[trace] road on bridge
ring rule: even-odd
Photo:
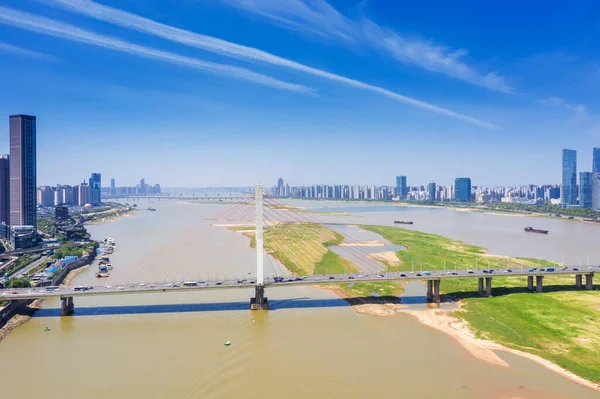
[[[595,265],[583,267],[567,266],[555,268],[555,271],[546,271],[546,268],[493,270],[481,269],[477,270],[421,271],[413,272],[406,271],[375,274],[341,274],[286,278],[277,282],[274,278],[265,278],[264,286],[282,286],[344,283],[361,281],[366,282],[387,281],[442,280],[462,278],[504,277],[535,276],[574,275],[592,274],[596,271],[600,271],[600,266]],[[255,288],[255,281],[251,279],[227,279],[223,280],[202,280],[186,282],[161,282],[131,283],[119,285],[99,285],[84,287],[45,287],[10,289],[11,288],[0,289],[0,299],[6,300],[29,299],[52,297],[67,297],[145,293],[169,292],[199,290],[245,288]]]

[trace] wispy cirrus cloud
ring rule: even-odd
[[[6,43],[0,41],[0,52],[10,53],[18,55],[32,58],[52,60],[57,60],[57,58],[46,54],[23,48]]]
[[[36,15],[18,11],[0,6],[0,23],[27,30],[73,41],[101,47],[117,51],[188,67],[223,76],[231,77],[279,89],[305,93],[312,93],[313,89],[305,86],[289,83],[243,68],[222,64],[214,63],[138,45],[115,38],[94,33],[66,24]]]
[[[381,26],[366,18],[353,20],[343,15],[324,0],[220,0],[227,5],[259,15],[278,25],[291,29],[310,32],[336,39],[354,42],[374,49],[393,58],[401,63],[414,65],[431,72],[440,73],[495,92],[512,93],[516,90],[501,76],[496,72],[483,73],[463,61],[468,52],[463,49],[454,49],[417,37],[407,37]]]
[[[549,97],[539,101],[540,104],[546,106],[556,108],[561,108],[572,112],[573,116],[582,117],[587,116],[587,107],[583,104],[576,104],[567,102],[566,100],[560,97]]]
[[[288,59],[283,58],[256,48],[240,45],[223,40],[170,26],[121,10],[102,5],[90,0],[45,0],[44,4],[55,5],[67,10],[106,22],[156,36],[161,38],[201,49],[222,55],[255,63],[269,64],[294,70],[352,87],[376,93],[406,104],[488,128],[496,128],[492,124],[457,112],[402,95],[386,89],[305,65]],[[298,7],[297,13],[307,12],[302,4],[294,0],[290,0],[284,4],[293,8]],[[335,34],[341,37],[353,35],[351,31],[343,32],[345,24],[341,18],[339,23],[340,27]],[[323,13],[337,12],[325,3],[319,8]],[[287,18],[283,18],[282,22],[288,23]],[[285,9],[283,2],[279,9]],[[314,18],[318,18],[319,14],[315,14]]]

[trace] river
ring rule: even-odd
[[[420,323],[405,313],[385,318],[355,313],[344,301],[324,290],[304,286],[267,289],[272,308],[268,313],[248,311],[252,289],[76,298],[74,317],[59,317],[59,301],[49,299],[31,321],[11,332],[0,345],[0,383],[5,397],[118,398],[365,398],[432,397],[455,398],[598,398],[598,393],[570,381],[530,361],[509,354],[499,353],[511,368],[497,367],[476,359],[453,339]],[[232,205],[207,204],[203,205],[163,201],[152,203],[157,212],[140,210],[133,216],[89,228],[94,238],[113,237],[119,249],[110,257],[114,268],[106,285],[134,281],[179,280],[248,275],[255,267],[255,254],[243,235],[210,225],[211,219]],[[547,243],[522,245],[522,227],[527,218],[416,208],[403,211],[371,209],[352,211],[353,216],[313,215],[332,223],[388,223],[395,218],[415,219],[414,228],[437,232],[454,231],[456,237],[502,252],[526,256],[544,252]],[[564,237],[565,258],[581,254],[591,226],[598,235],[598,226],[535,218],[537,228],[551,226],[551,234],[543,238]],[[488,239],[474,232],[470,241],[464,220],[470,220],[492,236]],[[92,267],[76,277],[74,284],[97,283]],[[323,207],[323,203],[299,202],[300,207]],[[266,262],[266,274],[272,274],[278,265]],[[515,224],[521,231],[502,233]],[[498,234],[510,242],[494,242]],[[52,330],[44,333],[44,325]]]

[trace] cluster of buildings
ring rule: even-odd
[[[396,186],[354,185],[327,185],[297,186],[291,187],[279,177],[277,185],[269,189],[271,196],[322,199],[345,199],[368,200],[419,200],[442,201],[453,201],[468,202],[473,200],[473,195],[471,183],[471,179],[466,177],[456,178],[454,186],[445,187],[431,183],[426,186],[417,186],[413,187],[407,186],[407,176],[396,176]]]
[[[44,207],[64,205],[79,206],[96,206],[101,204],[101,173],[92,173],[87,183],[84,180],[81,184],[72,186],[68,185],[46,186],[41,186],[37,188],[37,205]]]
[[[600,148],[595,147],[593,150],[592,166],[591,171],[580,172],[579,177],[579,186],[577,183],[577,151],[563,148],[562,159],[562,178],[560,202],[561,206],[566,207],[576,207],[589,208],[600,212]]]
[[[580,172],[579,177],[579,186],[577,182],[577,160],[576,151],[563,149],[562,166],[562,185],[527,185],[516,187],[497,187],[473,186],[470,177],[458,177],[452,186],[442,186],[432,182],[427,185],[413,186],[407,185],[407,176],[396,176],[396,186],[354,185],[329,185],[291,186],[279,178],[276,186],[271,187],[269,194],[273,196],[318,199],[338,199],[404,201],[435,201],[476,202],[481,203],[500,202],[523,203],[530,204],[551,203],[567,207],[581,207],[600,211],[600,148],[593,148],[593,163],[591,172]]]
[[[141,179],[139,184],[135,186],[123,187],[116,187],[115,179],[112,177],[110,187],[104,187],[100,190],[104,196],[111,196],[134,195],[152,195],[161,193],[161,188],[160,184],[156,184],[152,185],[146,183],[144,178]]]

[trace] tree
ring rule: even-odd
[[[31,287],[30,282],[29,280],[25,279],[12,279],[8,281],[7,286],[9,288],[27,288]]]

